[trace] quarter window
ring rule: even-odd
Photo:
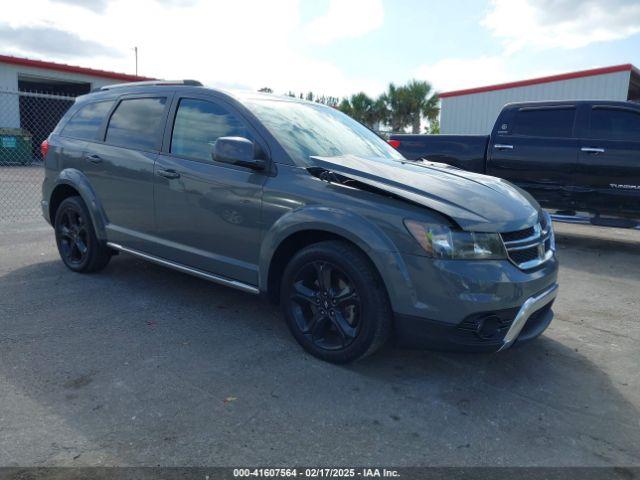
[[[591,113],[590,132],[590,138],[606,139],[611,140],[619,140],[640,141],[640,114],[629,110],[605,108],[594,108]]]
[[[234,136],[249,138],[248,131],[242,122],[224,107],[208,101],[192,99],[182,99],[179,104],[175,119],[171,143],[171,153],[181,156],[203,160],[210,160],[213,145],[219,137]]]
[[[514,116],[512,134],[517,135],[540,137],[572,137],[573,126],[575,115],[575,108],[548,108],[546,109],[523,109],[516,112]]]
[[[137,98],[122,100],[111,117],[107,131],[106,142],[115,145],[145,150],[155,149],[157,140],[161,130],[166,98]]]
[[[114,102],[112,101],[104,101],[89,104],[82,107],[74,114],[61,131],[61,135],[86,140],[95,140],[104,118],[111,108]]]

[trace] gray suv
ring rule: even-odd
[[[558,268],[551,219],[527,193],[503,180],[425,161],[409,161],[369,129],[331,107],[294,99],[254,93],[232,94],[207,88],[194,81],[154,82],[111,86],[78,98],[43,146],[46,170],[42,205],[45,218],[53,225],[60,256],[69,269],[83,273],[102,270],[115,252],[125,252],[168,267],[253,294],[262,294],[279,303],[293,336],[310,353],[330,362],[345,363],[372,353],[392,337],[402,345],[480,351],[497,351],[539,336],[551,322]]]

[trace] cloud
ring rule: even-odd
[[[270,1],[230,0],[111,0],[103,14],[91,10],[45,0],[33,0],[33,5],[26,2],[9,2],[4,12],[12,29],[49,28],[66,32],[80,43],[65,41],[56,46],[56,41],[41,41],[38,35],[30,35],[19,49],[15,37],[0,41],[0,50],[56,61],[63,60],[72,54],[78,58],[73,62],[89,67],[132,73],[135,65],[133,47],[138,46],[140,75],[162,78],[194,78],[210,86],[228,87],[244,86],[254,90],[267,86],[281,94],[290,90],[337,96],[347,95],[359,90],[377,93],[385,86],[365,76],[347,75],[331,60],[320,60],[307,52],[306,28],[301,19],[298,0],[276,0]],[[80,39],[90,39],[89,49]]]
[[[503,57],[493,56],[484,56],[471,59],[459,58],[450,58],[441,60],[429,65],[423,65],[416,70],[416,77],[422,79],[428,79],[437,91],[446,91],[504,82],[512,79],[507,67],[507,63]]]
[[[311,21],[306,27],[307,39],[312,44],[324,45],[340,39],[349,38],[357,38],[377,29],[382,26],[384,18],[384,12],[381,0],[331,0],[326,14]]]
[[[564,71],[531,65],[530,61],[522,62],[531,52],[526,49],[542,51],[554,49],[576,49],[593,43],[621,39],[640,32],[640,2],[636,0],[492,0],[490,7],[481,24],[496,37],[502,39],[503,47],[499,54],[489,54],[472,58],[455,57],[420,66],[415,72],[416,77],[429,80],[439,92],[470,88],[550,75]],[[529,66],[522,67],[523,62]]]
[[[198,2],[198,0],[156,0],[158,3],[169,6],[178,7],[190,7],[195,6]]]
[[[436,91],[443,92],[509,82],[519,80],[556,74],[561,72],[550,69],[538,68],[523,71],[514,69],[510,61],[512,57],[506,56],[483,56],[475,58],[450,58],[441,60],[431,64],[420,66],[415,72],[416,78],[424,79],[432,83]]]
[[[106,11],[108,4],[108,0],[52,0],[52,1],[65,4],[82,7],[99,13]]]
[[[83,39],[75,34],[52,27],[46,26],[30,26],[14,28],[0,23],[0,43],[11,48],[15,52],[26,54],[34,54],[67,58],[91,56],[113,56],[118,53],[98,42]]]
[[[541,50],[558,48],[571,49],[583,47],[593,43],[623,39],[640,32],[640,3],[636,0],[493,0],[489,11],[482,21],[482,25],[489,29],[495,37],[502,39],[506,52],[511,53],[528,47]]]

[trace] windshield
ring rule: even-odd
[[[403,159],[403,156],[372,131],[336,109],[318,104],[272,100],[249,100],[245,103],[296,162],[301,161],[308,165],[310,156],[318,156],[333,157],[351,154],[366,157],[382,157],[388,159]]]

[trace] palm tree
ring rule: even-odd
[[[440,124],[438,119],[437,118],[429,121],[429,123],[425,128],[425,133],[430,134],[440,134]]]
[[[347,115],[352,116],[352,109],[351,104],[348,98],[343,98],[338,105],[338,109],[343,113]]]
[[[407,99],[407,94],[406,87],[396,87],[394,83],[390,83],[387,91],[379,97],[386,106],[386,120],[390,125],[393,132],[403,132],[405,127],[409,125],[411,121]]]
[[[420,127],[423,116],[430,121],[437,119],[439,112],[439,99],[437,93],[433,92],[431,86],[428,82],[424,81],[411,80],[406,86],[402,87],[404,90],[404,106],[410,119],[413,134],[420,134]]]
[[[338,106],[339,110],[356,120],[364,124],[370,128],[373,128],[383,119],[386,112],[384,104],[379,100],[374,100],[362,91],[353,95],[349,98],[344,98]]]
[[[374,102],[372,107],[371,116],[371,128],[376,130],[380,130],[381,124],[387,123],[389,117],[389,113],[384,97],[384,95],[380,95]]]
[[[370,127],[372,126],[372,113],[374,102],[368,95],[363,92],[359,92],[359,93],[352,95],[350,99],[351,111],[351,116],[358,121]]]

